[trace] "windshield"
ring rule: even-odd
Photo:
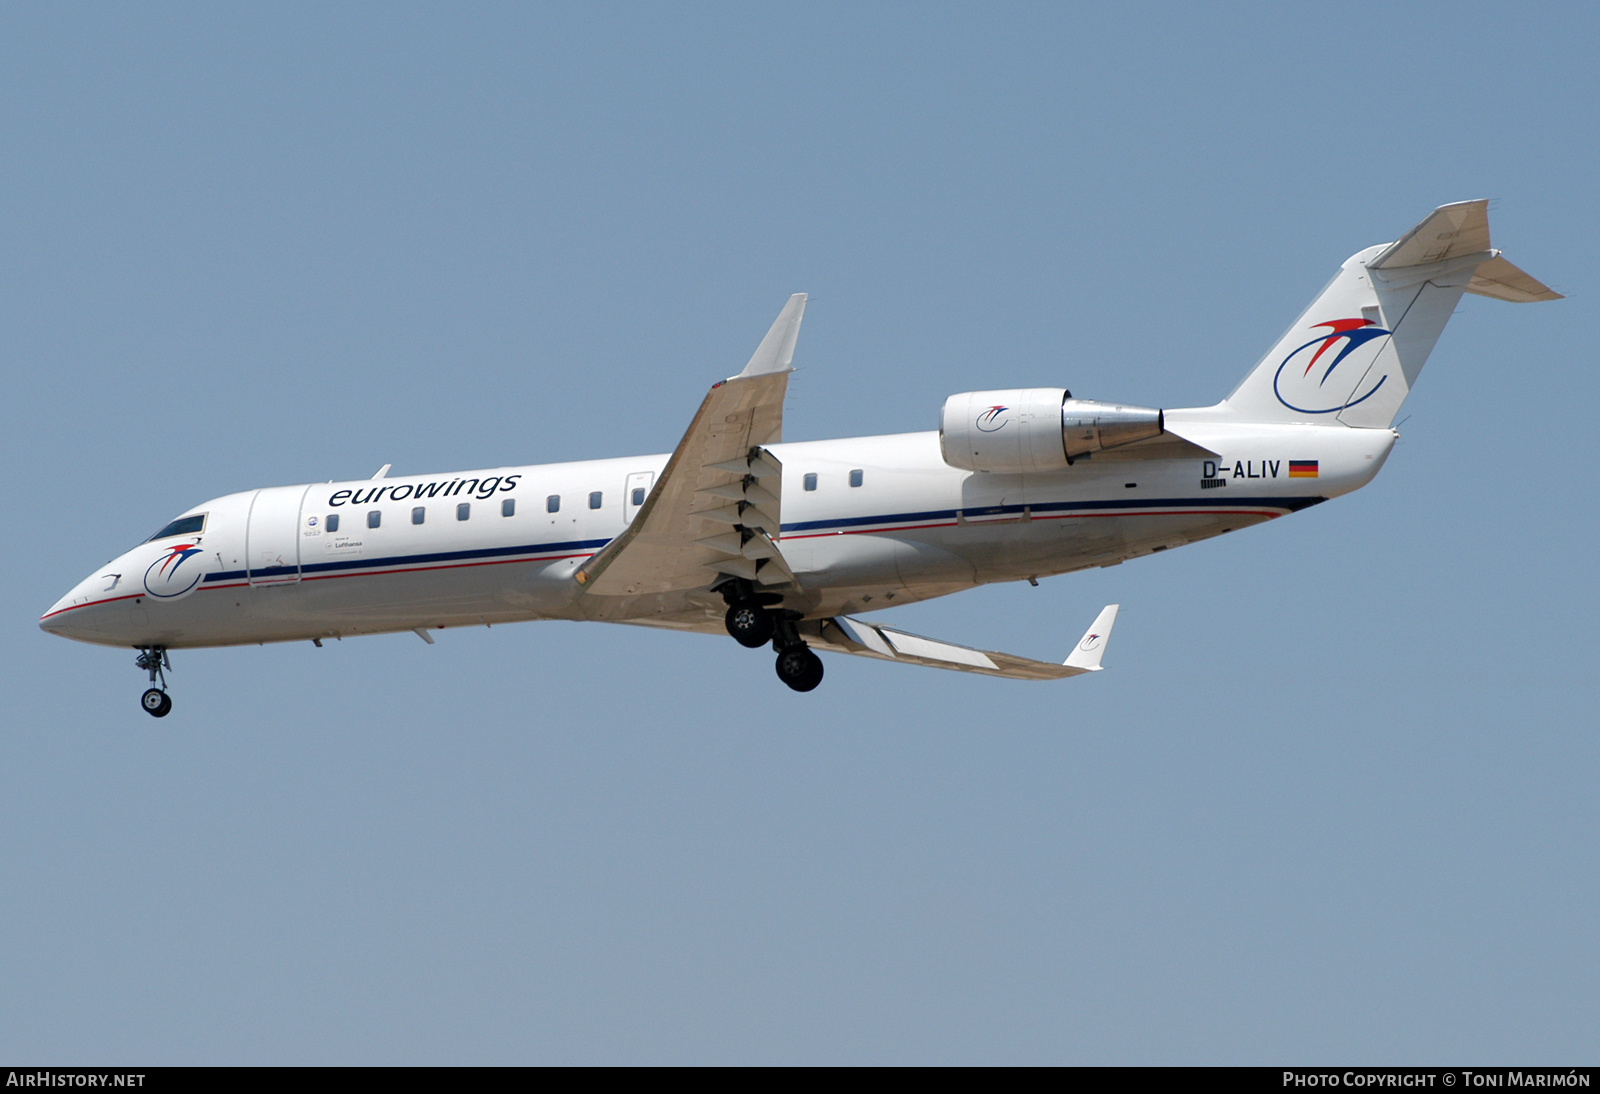
[[[169,523],[153,536],[147,542],[167,537],[192,535],[200,533],[203,529],[205,521],[205,514],[200,514],[178,518]]]

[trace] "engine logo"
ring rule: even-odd
[[[204,571],[202,563],[197,561],[192,565],[187,565],[191,559],[204,553],[195,543],[181,543],[165,548],[163,554],[156,558],[147,569],[144,576],[144,586],[149,595],[156,598],[175,599],[186,595],[196,587],[203,576]]]
[[[1356,351],[1392,333],[1365,319],[1340,319],[1312,325],[1331,329],[1332,333],[1316,337],[1292,351],[1281,363],[1274,379],[1274,393],[1283,405],[1301,413],[1316,414],[1336,413],[1370,398],[1388,378],[1386,373],[1374,377],[1371,367],[1382,348],[1381,342],[1362,354]],[[1328,351],[1341,341],[1345,345],[1325,360]],[[1332,378],[1339,369],[1339,379]]]
[[[1004,427],[1011,420],[1005,413],[1011,408],[1001,405],[996,405],[988,408],[977,417],[975,422],[976,428],[980,431],[988,433],[996,432]]]

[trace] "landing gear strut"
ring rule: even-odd
[[[137,667],[148,672],[151,685],[159,683],[159,687],[153,686],[146,690],[141,697],[141,706],[148,713],[157,718],[165,717],[172,710],[172,702],[166,691],[165,669],[170,668],[170,661],[163,646],[142,647],[136,661]]]

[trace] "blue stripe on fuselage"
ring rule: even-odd
[[[1135,499],[1091,501],[1048,502],[927,511],[888,515],[806,521],[783,525],[784,534],[799,532],[882,524],[956,520],[958,515],[970,517],[1012,514],[1022,515],[1025,509],[1037,514],[1054,512],[1172,508],[1191,509],[1226,509],[1249,508],[1280,509],[1295,512],[1327,500],[1323,497],[1205,498],[1139,500]]]
[[[1051,502],[926,511],[784,523],[783,534],[884,525],[958,520],[958,516],[983,517],[1010,514],[1022,515],[1027,508],[1034,515],[1061,512],[1105,510],[1116,511],[1169,508],[1191,509],[1260,508],[1295,512],[1327,500],[1321,497],[1209,498]],[[557,552],[597,551],[611,542],[608,538],[588,540],[391,556],[369,559],[348,559],[302,565],[298,571],[303,575],[359,572],[363,570],[492,559]],[[286,576],[295,573],[295,567],[272,567],[250,572],[245,570],[225,571],[207,574],[205,582]]]
[[[393,566],[466,561],[565,551],[582,551],[597,550],[610,542],[609,538],[580,541],[566,541],[540,545],[531,545],[438,552],[367,559],[344,559],[339,561],[307,564],[298,568],[301,575],[355,571]],[[251,571],[239,570],[208,574],[205,580],[209,582],[290,575],[297,571],[294,567],[280,566]]]

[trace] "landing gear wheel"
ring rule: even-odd
[[[816,688],[823,679],[824,669],[821,659],[805,645],[789,647],[778,654],[775,667],[778,677],[790,688],[799,692],[808,692]]]
[[[759,648],[772,640],[775,628],[771,614],[758,605],[747,601],[739,601],[730,606],[725,616],[725,626],[731,636],[746,648]]]
[[[146,712],[157,718],[165,717],[172,710],[172,702],[169,696],[159,688],[152,687],[144,692],[141,701],[141,705]]]

